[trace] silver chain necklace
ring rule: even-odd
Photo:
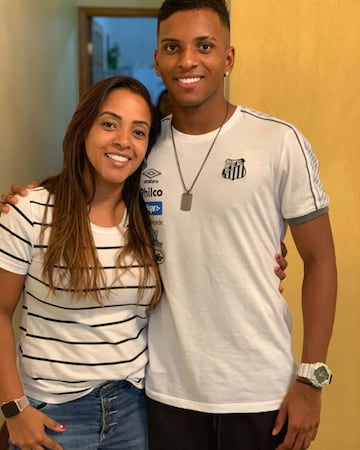
[[[215,136],[205,157],[201,165],[199,170],[194,179],[190,187],[191,188],[186,188],[178,157],[174,136],[172,124],[170,126],[172,141],[177,165],[184,191],[181,197],[181,204],[180,209],[184,211],[190,211],[192,203],[192,194],[191,192],[211,152],[219,135],[228,115],[229,104],[230,103],[226,102],[226,111],[225,116]]]

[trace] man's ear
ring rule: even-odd
[[[224,74],[230,74],[233,69],[235,61],[235,48],[233,47],[229,47],[226,51],[225,65],[224,70]]]
[[[157,55],[158,55],[158,51],[159,50],[155,49],[154,54],[154,65],[156,73],[157,76],[161,76],[161,75],[158,64]]]

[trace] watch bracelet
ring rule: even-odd
[[[314,388],[321,389],[321,387],[320,386],[316,386],[313,384],[307,379],[297,376],[296,379],[296,381],[301,382],[299,383],[305,384],[309,386]]]

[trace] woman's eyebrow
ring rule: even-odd
[[[122,117],[115,113],[110,111],[104,111],[100,113],[99,116],[100,117],[104,115],[109,115],[120,121],[122,120]],[[150,124],[146,121],[140,120],[134,120],[133,123],[136,124],[140,125],[144,125],[148,128],[150,128]]]

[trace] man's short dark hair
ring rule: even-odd
[[[227,7],[226,0],[164,0],[158,12],[157,19],[158,17],[158,29],[160,23],[168,18],[173,14],[177,12],[189,10],[200,9],[207,8],[213,10],[218,16],[221,22],[230,30],[230,23],[229,12]]]

